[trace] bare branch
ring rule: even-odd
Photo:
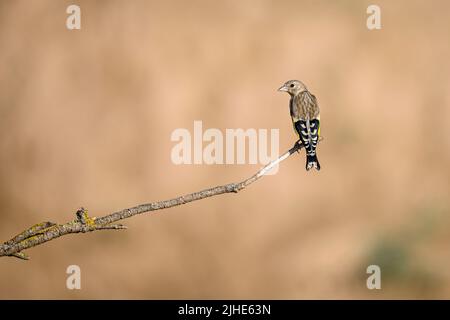
[[[0,245],[0,256],[11,256],[26,260],[30,259],[22,251],[68,234],[75,233],[82,233],[108,229],[117,230],[126,229],[126,226],[113,223],[136,215],[158,210],[165,209],[210,197],[228,193],[237,193],[256,181],[263,176],[278,164],[299,150],[304,146],[298,141],[293,147],[278,158],[265,166],[252,176],[247,179],[237,183],[231,183],[224,185],[214,187],[175,198],[167,200],[149,203],[122,210],[99,218],[90,217],[85,209],[81,208],[77,210],[75,219],[64,224],[56,224],[52,222],[45,222],[37,224],[29,228],[7,241]]]

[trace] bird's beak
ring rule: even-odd
[[[283,92],[287,92],[288,90],[286,86],[284,85],[282,86],[277,90]]]

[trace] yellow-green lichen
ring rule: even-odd
[[[84,209],[82,213],[82,220],[84,220],[84,223],[90,227],[95,227],[95,218],[90,217],[88,214],[88,210]]]

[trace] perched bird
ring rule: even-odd
[[[310,170],[313,166],[316,170],[320,170],[320,164],[316,154],[316,150],[320,135],[320,110],[315,96],[309,92],[305,85],[301,81],[295,80],[289,80],[277,90],[289,93],[290,97],[290,113],[292,120],[293,126],[306,150],[306,170]]]

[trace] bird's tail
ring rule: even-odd
[[[309,169],[314,168],[319,171],[321,167],[316,154],[312,155],[307,155],[306,160],[306,170],[311,170]]]

